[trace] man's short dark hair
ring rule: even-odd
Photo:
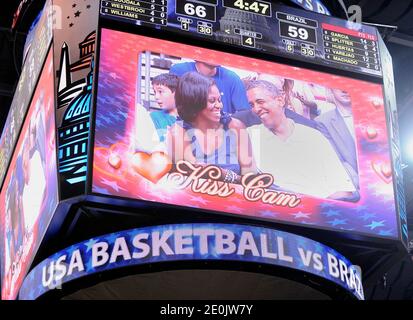
[[[178,76],[170,73],[163,73],[153,77],[152,81],[152,85],[162,85],[167,87],[173,92],[175,92],[178,84],[179,78]]]
[[[274,98],[280,95],[282,92],[277,86],[270,82],[266,80],[251,80],[245,82],[245,87],[246,91],[248,91],[256,88],[260,88],[265,90],[271,94]]]
[[[214,80],[204,76],[196,72],[187,72],[179,80],[175,95],[175,99],[177,110],[179,115],[185,122],[193,122],[197,116],[207,105],[210,88],[214,85],[216,85]]]

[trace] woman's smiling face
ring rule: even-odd
[[[213,85],[212,87],[211,85],[208,95],[207,104],[205,108],[199,113],[198,117],[202,119],[206,120],[209,122],[219,122],[221,118],[221,111],[223,107],[223,105],[221,99],[221,94],[217,86]]]

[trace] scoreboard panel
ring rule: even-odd
[[[382,77],[377,30],[370,26],[350,22],[335,18],[264,1],[224,0],[145,0],[141,1],[133,0],[102,0],[100,12],[102,19],[117,20],[136,25],[147,25],[155,28],[177,32],[194,37],[211,39],[223,43],[242,47],[321,65],[377,77]]]

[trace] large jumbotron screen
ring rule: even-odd
[[[92,191],[97,194],[175,205],[254,218],[387,238],[398,238],[398,219],[395,205],[391,163],[382,86],[373,83],[189,45],[115,31],[102,28],[101,35],[94,146]]]
[[[53,62],[52,51],[50,50],[33,97],[16,146],[0,195],[0,227],[1,235],[0,239],[1,273],[1,299],[15,299],[40,245],[58,203],[55,126],[54,84],[53,77]]]

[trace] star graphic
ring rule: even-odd
[[[92,259],[90,259],[86,264],[86,271],[89,272],[94,271],[95,269],[92,264]]]
[[[231,205],[233,206],[227,206],[226,209],[230,212],[237,213],[241,213],[242,211],[243,210],[239,207],[235,206]]]
[[[109,194],[108,190],[104,188],[101,188],[97,186],[93,186],[93,192],[98,193],[105,194]]]
[[[118,184],[116,182],[107,180],[104,178],[102,178],[101,183],[110,187],[116,191],[117,192],[119,192],[121,190],[126,190],[123,188],[118,186]]]
[[[190,201],[191,201],[205,205],[206,205],[210,202],[206,200],[201,197],[190,196]]]
[[[384,236],[389,236],[393,235],[393,230],[391,229],[389,230],[383,230],[379,231],[379,235]]]
[[[157,191],[152,194],[155,195],[159,200],[160,198],[160,200],[165,202],[170,200],[171,198],[168,196],[164,194],[161,194]]]
[[[133,229],[129,231],[128,230],[127,235],[132,239],[137,235],[139,231],[136,231],[139,229]]]
[[[69,256],[71,256],[75,250],[79,249],[80,248],[76,245],[73,245],[67,249],[67,252]]]
[[[78,10],[78,11],[74,13],[74,17],[79,17],[81,13],[82,12]]]
[[[333,206],[332,204],[325,202],[324,202],[320,204],[320,207],[323,208],[329,208]]]
[[[93,239],[91,239],[83,244],[87,247],[87,250],[85,251],[89,252],[92,248],[94,244],[95,245],[98,241],[99,240],[96,240],[92,238]]]
[[[376,221],[372,221],[372,223],[368,225],[365,225],[365,227],[369,227],[371,231],[372,230],[373,230],[378,227],[383,227],[385,222],[384,220],[378,222]]]
[[[300,211],[299,212],[295,214],[291,214],[293,215],[295,219],[303,218],[307,219],[311,218],[308,216],[311,214],[307,213],[304,213]]]
[[[77,5],[78,4],[74,4],[73,3],[72,8],[75,8]]]
[[[323,212],[320,214],[327,216],[325,217],[331,218],[329,217],[339,216],[341,215],[339,211],[330,209],[331,210],[325,211],[327,212]]]
[[[363,205],[361,205],[357,207],[356,210],[358,212],[363,211],[368,208],[366,207],[368,206]]]
[[[71,22],[69,25],[70,28],[74,26],[73,22],[72,24]]]
[[[377,215],[374,213],[365,213],[364,215],[359,217],[361,219],[363,219],[363,221],[366,221],[371,218],[373,218]]]
[[[346,223],[347,219],[335,219],[331,221],[328,221],[328,223],[332,225],[334,227],[340,225],[348,224]]]
[[[113,244],[118,237],[119,235],[115,233],[110,234],[109,236],[105,237],[105,239],[109,244]]]
[[[278,212],[274,212],[269,210],[263,210],[265,211],[261,211],[260,214],[261,216],[266,217],[272,217],[278,215]]]

